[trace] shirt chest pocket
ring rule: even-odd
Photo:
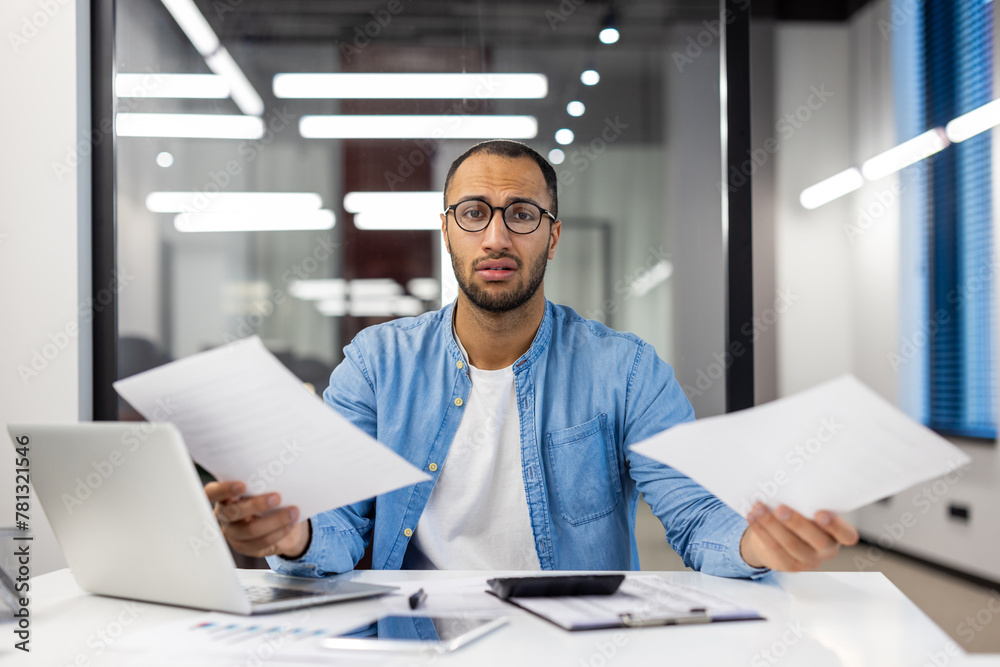
[[[550,476],[554,488],[555,504],[560,516],[571,525],[576,526],[598,519],[612,512],[621,498],[621,486],[617,459],[607,425],[607,416],[603,413],[586,423],[546,434],[546,447],[550,468]]]

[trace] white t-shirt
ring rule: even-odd
[[[484,569],[541,570],[531,528],[522,471],[519,415],[512,367],[490,371],[477,369],[468,364],[468,355],[455,333],[455,338],[470,369],[472,386],[459,427],[407,550],[404,567],[414,569]]]

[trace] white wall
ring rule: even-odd
[[[787,395],[844,372],[852,372],[888,399],[895,401],[911,378],[896,371],[888,360],[912,325],[911,314],[900,320],[901,232],[911,232],[901,222],[898,179],[890,178],[870,184],[852,195],[808,212],[797,203],[800,190],[896,144],[891,53],[894,32],[882,29],[891,23],[889,0],[880,0],[859,11],[847,25],[782,24],[776,29],[776,113],[778,117],[800,105],[809,86],[824,83],[835,96],[785,142],[777,155],[776,206],[776,282],[800,298],[777,322],[779,394]],[[975,461],[956,481],[935,481],[861,510],[854,518],[864,536],[877,543],[1000,582],[1000,575],[1000,450],[993,444],[956,441]],[[967,525],[948,518],[948,501],[971,505],[971,520]],[[854,564],[860,569],[878,569],[878,550],[872,550]],[[994,132],[994,155],[1000,147]]]
[[[89,5],[86,1],[48,4],[50,16],[36,0],[6,0],[0,4],[0,78],[6,91],[4,104],[0,106],[0,125],[6,129],[0,160],[0,285],[0,310],[3,314],[0,344],[0,525],[10,525],[14,519],[14,453],[5,428],[9,422],[72,422],[91,418],[90,391],[91,380],[89,315],[85,302],[90,292],[89,272],[90,188],[89,157],[81,155],[79,168],[67,163],[89,123]],[[31,495],[30,523],[33,534],[31,573],[37,575],[66,566],[35,496]],[[56,165],[66,166],[57,174]]]
[[[776,153],[775,238],[775,278],[777,289],[788,291],[790,304],[780,316],[776,326],[778,345],[778,393],[785,396],[836,376],[851,368],[853,319],[850,283],[850,246],[840,226],[852,209],[845,198],[813,211],[804,210],[797,200],[801,190],[853,164],[849,143],[851,90],[849,74],[849,38],[846,28],[836,24],[781,24],[776,30],[776,94],[774,136],[781,147]],[[830,96],[823,103],[813,89]]]

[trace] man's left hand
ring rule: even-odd
[[[740,549],[742,558],[752,567],[765,567],[780,571],[796,572],[816,569],[824,562],[836,556],[841,545],[855,545],[859,538],[857,530],[849,523],[831,512],[821,511],[816,514],[814,520],[810,520],[784,505],[773,511],[762,503],[757,503],[746,518],[749,525],[741,540]]]

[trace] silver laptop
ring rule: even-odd
[[[241,614],[265,613],[324,603],[381,595],[395,588],[347,581],[286,577],[263,571],[237,570],[179,431],[171,424],[136,422],[108,422],[61,425],[12,424],[7,427],[15,447],[28,443],[31,481],[76,580],[83,590],[103,595]]]

